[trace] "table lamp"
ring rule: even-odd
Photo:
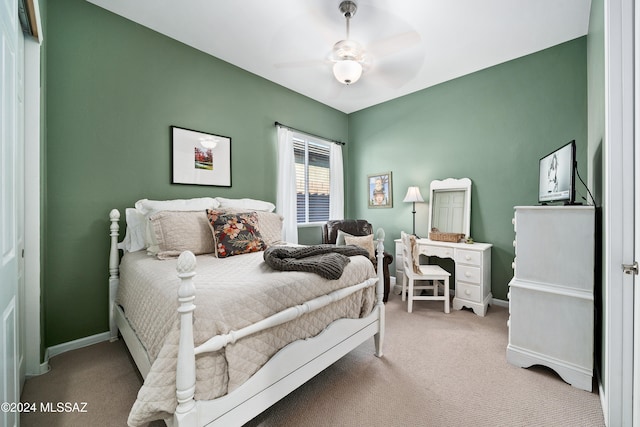
[[[410,186],[404,199],[403,202],[412,202],[413,204],[412,212],[413,216],[413,236],[419,237],[415,233],[415,213],[416,215],[415,204],[416,202],[420,203],[424,202],[420,192],[419,187],[415,186]]]

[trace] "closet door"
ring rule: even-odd
[[[24,155],[19,124],[22,116],[20,112],[21,93],[20,62],[20,43],[21,35],[18,22],[17,0],[0,0],[0,100],[1,104],[0,111],[0,403],[19,402],[21,353],[20,348],[20,315],[19,286],[23,276],[23,223]],[[0,414],[0,425],[11,426],[19,425],[19,417],[17,412],[2,410]]]

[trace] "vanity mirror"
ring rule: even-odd
[[[443,180],[435,180],[430,183],[429,231],[437,228],[439,232],[446,233],[459,233],[469,237],[470,233],[471,188],[471,180],[468,178],[457,179],[450,178]]]

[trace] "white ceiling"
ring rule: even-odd
[[[352,112],[582,36],[587,33],[591,0],[355,0],[359,8],[351,21],[351,38],[361,43],[374,56],[370,66],[356,84],[345,86],[333,78],[330,63],[327,59],[334,43],[345,38],[345,19],[337,8],[341,0],[88,0],[88,1],[179,41],[346,113]],[[417,33],[419,37],[404,47],[404,43]]]

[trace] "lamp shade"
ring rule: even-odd
[[[420,192],[419,187],[415,186],[410,186],[404,199],[403,202],[424,202]]]
[[[346,85],[352,84],[358,81],[361,76],[362,72],[362,65],[358,62],[354,60],[348,59],[344,59],[336,62],[333,67],[333,72],[336,79],[340,82]]]

